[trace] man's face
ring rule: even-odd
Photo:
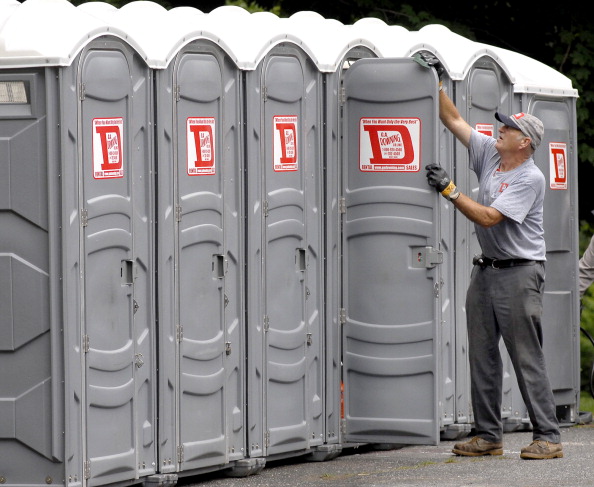
[[[496,148],[499,150],[517,151],[522,143],[525,141],[529,143],[529,138],[524,135],[521,131],[515,128],[506,125],[502,125],[498,130],[499,134],[496,144]]]

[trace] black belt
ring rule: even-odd
[[[523,259],[491,259],[480,255],[473,258],[473,265],[478,265],[482,268],[489,267],[496,269],[511,268],[509,267],[521,266],[534,265],[537,261],[533,260]]]

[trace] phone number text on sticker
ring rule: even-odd
[[[417,118],[361,118],[359,132],[359,167],[362,172],[416,172],[420,170],[420,145],[421,121]]]

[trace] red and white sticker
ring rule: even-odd
[[[549,166],[550,170],[549,172],[550,176],[550,188],[556,190],[566,190],[568,186],[567,183],[567,148],[565,143],[550,142],[549,145],[549,155],[550,162]]]
[[[298,135],[297,131],[298,123],[298,116],[273,116],[273,168],[275,172],[298,171]]]
[[[477,123],[475,127],[476,131],[483,134],[493,137],[494,137],[494,125],[492,124],[481,123]]]
[[[209,117],[189,117],[187,120],[187,173],[189,176],[212,175],[216,173],[215,156],[215,118]]]
[[[123,156],[124,125],[123,118],[95,118],[93,121],[92,151],[93,149],[93,175],[95,179],[103,179],[122,178],[124,175]]]
[[[364,172],[416,172],[420,170],[420,155],[421,121],[417,118],[362,118],[360,122],[359,145],[359,169]]]

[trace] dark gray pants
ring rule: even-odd
[[[521,393],[533,427],[533,439],[547,440],[556,443],[561,442],[555,404],[546,369],[542,346],[542,334],[541,321],[545,271],[543,262],[534,265],[520,266],[502,269],[474,266],[466,300],[471,382],[471,394],[475,425],[477,435],[489,441],[501,441],[503,434],[501,415],[503,369],[499,346],[500,337],[502,337],[511,359]]]

